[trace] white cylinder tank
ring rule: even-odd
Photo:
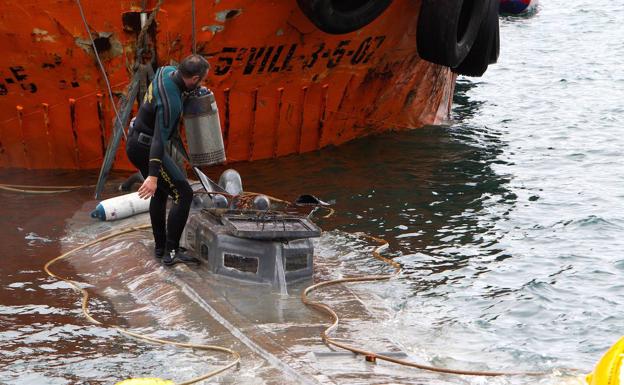
[[[97,205],[95,210],[91,214],[91,218],[97,218],[104,221],[110,221],[124,218],[149,211],[150,199],[143,199],[139,197],[138,192],[136,192],[112,198],[102,201]]]

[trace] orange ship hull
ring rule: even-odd
[[[333,36],[318,30],[299,9],[295,0],[263,1],[239,0],[197,1],[196,22],[196,51],[207,57],[212,66],[207,83],[215,94],[218,103],[228,161],[248,161],[316,150],[328,145],[337,145],[355,138],[388,130],[410,129],[444,121],[450,112],[455,76],[449,68],[424,61],[417,55],[416,34],[420,1],[396,0],[376,20],[356,32]],[[72,1],[21,1],[5,0],[1,6],[0,31],[3,36],[3,54],[0,58],[0,167],[36,169],[91,169],[100,167],[112,132],[113,110],[76,3]],[[135,58],[140,15],[156,5],[154,1],[123,0],[116,1],[83,1],[84,12],[116,97],[126,92]],[[151,33],[159,65],[181,60],[192,51],[192,2],[164,1],[156,18],[157,26]],[[122,145],[117,155],[114,169],[134,169],[125,156]]]

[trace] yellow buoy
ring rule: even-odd
[[[176,384],[172,381],[159,378],[136,378],[132,379],[128,379],[117,383],[114,385],[172,385]]]
[[[623,356],[624,358],[624,337],[623,337],[608,350],[597,364],[593,372],[589,374],[586,378],[588,385],[624,385],[624,381],[621,384],[620,377]]]

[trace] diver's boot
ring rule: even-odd
[[[167,248],[166,236],[164,232],[162,232],[154,231],[154,258],[159,259],[163,258],[166,252]]]
[[[200,260],[194,257],[187,254],[181,250],[181,248],[170,250],[170,251],[166,252],[163,258],[163,264],[167,266],[171,266],[178,263],[183,263],[187,264],[200,265]]]
[[[164,247],[158,248],[160,247],[156,247],[154,250],[154,254],[157,259],[162,259],[165,254],[165,249]]]
[[[158,259],[159,259],[163,258],[166,252],[167,247],[166,246],[166,242],[164,241],[155,241],[154,250],[154,256]]]

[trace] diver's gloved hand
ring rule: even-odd
[[[163,264],[167,266],[171,266],[180,263],[198,265],[200,264],[200,260],[194,257],[189,255],[180,248],[179,249],[167,251],[163,258]]]

